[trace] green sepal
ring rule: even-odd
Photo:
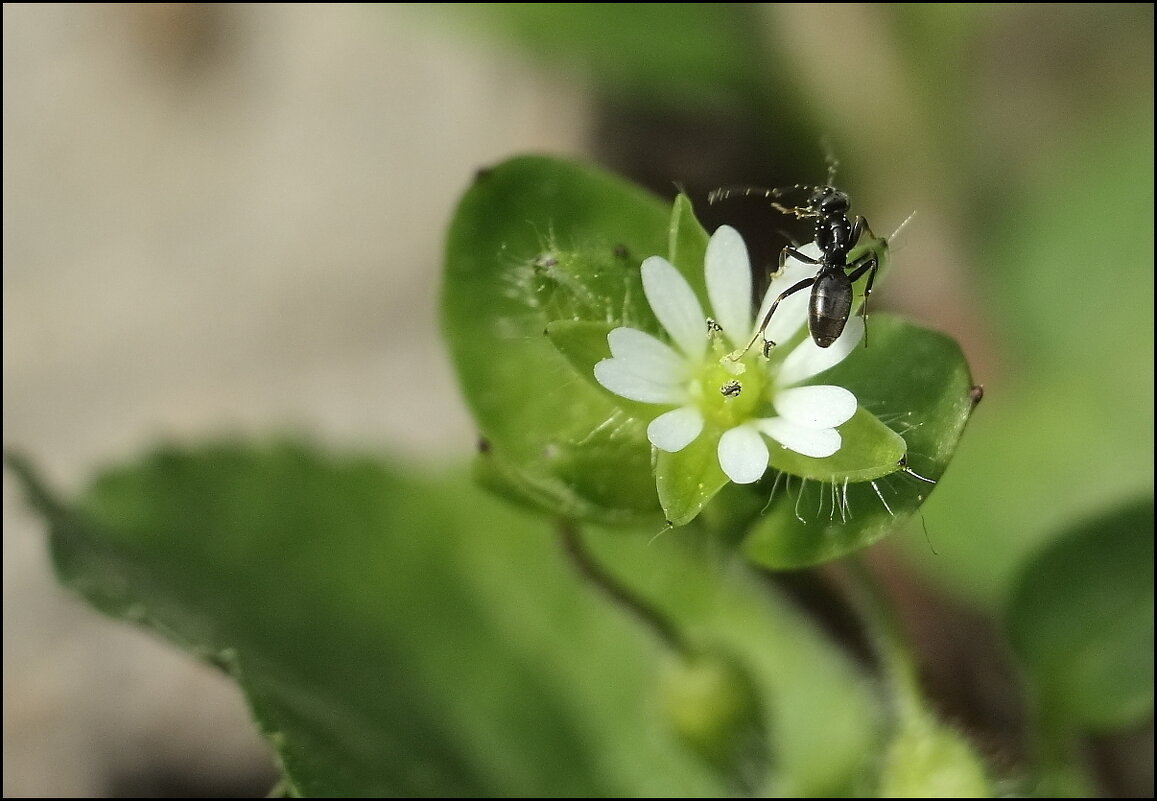
[[[796,477],[836,484],[862,482],[888,475],[899,469],[906,452],[906,443],[901,436],[887,427],[876,417],[861,407],[848,421],[838,427],[842,440],[840,449],[833,455],[823,458],[808,457],[790,450],[774,442],[769,442],[770,464],[773,469]]]
[[[685,194],[678,194],[672,207],[668,233],[668,259],[678,270],[694,291],[702,303],[707,297],[704,267],[706,250],[709,236],[694,214],[691,202]]]
[[[843,385],[855,394],[861,409],[871,414],[903,438],[906,446],[903,462],[879,477],[844,483],[843,478],[812,480],[783,473],[767,478],[756,487],[770,498],[763,514],[744,543],[744,550],[754,562],[776,569],[800,568],[834,559],[868,545],[887,535],[919,508],[944,473],[977,400],[968,367],[957,344],[949,338],[890,315],[871,315],[867,324],[867,342],[841,363],[814,377],[807,383]],[[845,437],[846,446],[856,447],[849,437]]]
[[[691,522],[729,481],[719,465],[717,454],[718,441],[722,432],[708,426],[694,441],[680,451],[672,453],[654,449],[654,476],[660,502],[667,521],[673,525],[680,526]]]

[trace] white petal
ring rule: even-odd
[[[839,432],[832,428],[819,429],[802,427],[782,418],[759,419],[755,423],[758,429],[788,449],[806,456],[817,458],[824,458],[832,455],[840,449],[842,442]]]
[[[707,343],[706,317],[699,302],[690,286],[677,269],[662,257],[651,256],[642,263],[641,270],[644,292],[656,317],[679,347],[689,356],[701,358],[705,352]]]
[[[841,336],[828,348],[820,348],[809,336],[793,349],[783,362],[776,376],[776,385],[781,386],[789,386],[807,379],[839,363],[853,351],[864,335],[864,322],[860,316],[854,315],[848,321]]]
[[[766,471],[769,458],[769,452],[766,444],[756,429],[751,425],[741,425],[725,432],[720,439],[718,447],[718,456],[720,465],[723,471],[735,484],[747,484],[757,481]]]
[[[817,260],[821,258],[822,252],[819,246],[813,241],[797,247],[796,250],[805,255]],[[789,255],[788,260],[789,262],[798,260]]]
[[[782,299],[776,309],[764,334],[764,338],[776,342],[783,342],[792,337],[807,322],[808,302],[811,292],[809,286]],[[790,258],[785,262],[784,270],[773,278],[766,292],[755,320],[756,326],[761,322],[775,300],[783,293],[805,279],[814,277],[818,271],[818,265],[808,265],[794,258]],[[801,251],[810,254],[809,246],[805,246]]]
[[[832,428],[843,424],[855,414],[857,407],[857,399],[852,392],[842,387],[830,385],[800,387],[783,390],[775,395],[773,404],[780,417],[794,424],[809,428]]]
[[[713,316],[733,345],[739,347],[747,344],[752,330],[751,309],[752,280],[748,253],[742,238],[736,229],[723,225],[717,229],[708,242],[705,257],[705,279]]]
[[[686,399],[686,387],[675,383],[658,381],[641,376],[634,371],[632,364],[619,359],[610,358],[599,361],[594,368],[594,376],[603,387],[620,396],[632,400],[645,403],[680,404]]]
[[[702,415],[695,407],[685,406],[665,413],[656,418],[648,425],[647,432],[649,441],[658,449],[669,452],[676,452],[684,448],[698,437],[702,430],[704,422]]]
[[[617,360],[623,361],[634,373],[640,377],[660,382],[673,383],[683,379],[687,368],[686,359],[672,348],[646,332],[626,327],[618,327],[609,332],[607,339],[612,356]]]

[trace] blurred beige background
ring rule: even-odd
[[[454,202],[477,168],[520,151],[581,152],[587,136],[585,98],[572,84],[553,85],[511,56],[434,28],[413,7],[338,5],[4,5],[4,445],[30,454],[57,487],[74,493],[100,465],[132,457],[162,438],[190,439],[213,433],[302,432],[325,445],[392,451],[431,463],[465,457],[474,440],[438,335],[436,310],[442,239]],[[86,796],[268,789],[269,760],[231,683],[161,642],[100,617],[54,584],[39,524],[4,474],[4,796]]]

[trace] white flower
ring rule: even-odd
[[[648,439],[654,447],[667,452],[679,452],[708,429],[719,437],[717,451],[721,470],[735,483],[746,484],[760,479],[768,467],[769,451],[765,437],[792,451],[814,458],[825,458],[839,451],[842,442],[838,427],[854,416],[858,403],[852,392],[840,386],[796,386],[847,357],[863,335],[863,319],[853,315],[839,339],[828,348],[820,348],[807,336],[781,360],[776,349],[766,359],[759,345],[743,351],[756,333],[751,311],[751,274],[746,246],[736,229],[722,225],[709,240],[705,260],[705,280],[714,318],[707,318],[691,286],[670,262],[654,255],[641,265],[644,293],[656,317],[671,338],[672,346],[637,328],[618,327],[607,335],[612,356],[595,364],[594,377],[604,388],[631,401],[674,407],[657,415],[647,427]],[[788,342],[806,322],[809,290],[798,291],[780,303],[764,336],[771,341]],[[816,273],[817,267],[789,258],[783,271],[772,280],[755,320],[761,319],[774,299],[787,288]]]

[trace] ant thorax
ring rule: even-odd
[[[772,200],[773,209],[800,219],[814,218],[814,241],[821,254],[817,260],[791,245],[784,247],[779,256],[779,270],[782,271],[788,257],[817,267],[815,275],[800,281],[782,293],[773,301],[750,342],[738,355],[746,353],[762,336],[765,354],[777,345],[766,337],[765,332],[780,302],[799,291],[810,290],[808,322],[810,335],[818,347],[829,348],[844,331],[853,302],[854,282],[867,275],[864,299],[870,294],[879,266],[878,254],[873,249],[850,261],[848,257],[865,233],[874,240],[874,236],[863,216],[849,217],[850,196],[830,184],[819,186],[798,185],[774,189],[741,188],[732,190],[724,189],[711,193],[709,203],[734,195],[752,196],[757,193]],[[806,204],[802,206],[785,206],[778,200],[800,192],[808,192]]]

